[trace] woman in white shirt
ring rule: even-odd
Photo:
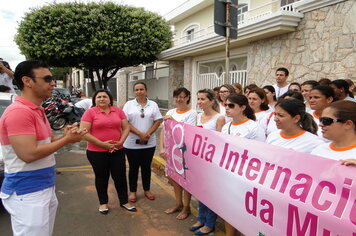
[[[275,116],[275,112],[274,111],[272,112],[268,112],[263,116],[259,122],[259,128],[264,132],[266,137],[271,133],[278,130],[278,129],[274,120]],[[295,91],[289,90],[281,96],[280,95],[279,101],[281,101],[283,99],[293,98],[298,99],[303,102],[305,102],[301,93]]]
[[[233,120],[224,125],[222,129],[222,133],[224,133],[249,139],[259,140],[260,141],[264,141],[263,133],[259,131],[258,126],[254,112],[250,106],[249,106],[247,98],[243,95],[231,94],[227,99],[225,105],[226,111],[226,115]]]
[[[256,117],[255,118],[254,112],[248,103],[248,99],[243,95],[233,94],[228,96],[225,103],[226,113],[227,116],[232,118],[232,121],[225,124],[223,127],[221,132],[227,134],[235,136],[239,136],[244,138],[258,140],[263,142],[265,138],[264,135],[258,127],[258,123],[255,121]],[[231,236],[235,235],[236,229],[231,225],[225,221],[225,226],[226,236]]]
[[[214,96],[214,92],[209,89],[198,90],[197,96],[199,108],[204,111],[198,115],[197,120],[197,126],[202,128],[216,131],[220,132],[225,123],[225,117],[219,113],[218,107],[219,105],[216,100]],[[203,235],[208,234],[214,231],[214,227],[216,222],[217,216],[215,213],[202,203],[199,200],[199,214],[196,223],[192,225],[189,229],[191,231],[195,231],[195,235]]]
[[[248,99],[250,107],[253,109],[256,117],[256,121],[259,121],[266,113],[270,108],[269,108],[267,99],[266,94],[264,90],[260,88],[253,88],[248,95]]]
[[[127,102],[124,106],[123,110],[126,115],[130,125],[130,132],[124,144],[126,154],[129,164],[129,186],[130,190],[129,199],[130,202],[137,202],[137,194],[136,196],[137,188],[138,172],[141,167],[141,175],[143,188],[145,197],[150,200],[154,200],[155,196],[150,191],[151,169],[151,165],[156,145],[156,139],[155,132],[159,126],[162,119],[162,116],[157,104],[147,98],[147,87],[145,83],[141,82],[136,82],[133,87],[136,99]]]
[[[169,119],[173,120],[194,126],[196,123],[197,111],[188,106],[191,99],[191,95],[190,91],[183,87],[181,88],[177,88],[173,93],[177,107],[168,111],[163,119],[165,120]],[[176,205],[170,208],[165,211],[166,214],[171,214],[180,211],[176,218],[180,220],[186,219],[190,213],[190,206],[191,194],[183,189],[181,186],[172,179],[168,177],[170,182],[173,186],[176,199]],[[163,127],[161,131],[160,142],[160,155],[165,158],[166,156],[164,149],[164,131]]]
[[[341,163],[345,165],[356,165],[356,103],[349,101],[342,100],[333,103],[326,107],[323,111],[320,118],[320,127],[321,127],[323,136],[331,141],[331,143],[325,143],[319,146],[312,151],[311,154],[318,155],[323,157],[332,159],[337,160],[341,160]]]
[[[313,116],[313,118],[317,125],[319,125],[319,120],[323,110],[326,107],[334,101],[334,91],[331,87],[318,85],[319,86],[314,87],[310,92],[309,103],[312,110],[308,112]],[[321,133],[321,128],[318,128],[317,135],[322,138],[325,142],[329,142],[327,139],[323,138],[322,131]]]
[[[267,138],[266,142],[270,144],[287,148],[302,152],[310,153],[312,150],[323,142],[316,134],[317,130],[317,126],[313,119],[311,115],[305,111],[305,104],[301,101],[297,99],[293,98],[288,98],[290,99],[285,99],[278,102],[275,108],[275,116],[274,120],[279,131],[272,132]]]

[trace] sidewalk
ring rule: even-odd
[[[166,179],[165,174],[165,161],[162,157],[155,155],[152,162],[152,167],[156,175],[160,176],[160,180]],[[225,236],[225,232],[224,221],[219,217],[218,217],[215,229],[214,235],[219,236]],[[198,213],[198,201],[196,198],[192,197],[191,204],[191,211],[193,216],[197,217]],[[168,184],[166,180],[165,183],[165,191],[167,191],[173,198],[174,200],[174,194],[173,187]],[[239,233],[236,234],[239,235]]]

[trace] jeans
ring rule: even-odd
[[[199,200],[199,206],[198,204],[199,210],[199,214],[197,220],[206,226],[210,228],[212,228],[215,226],[217,218],[217,214],[215,213],[201,202]]]

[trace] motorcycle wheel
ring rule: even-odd
[[[61,130],[68,122],[68,120],[64,117],[60,117],[55,119],[51,122],[51,128],[54,130]]]

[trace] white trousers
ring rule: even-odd
[[[8,211],[11,216],[11,220],[13,233],[14,236],[48,236],[52,235],[58,202],[57,198],[55,194],[55,187],[51,187],[44,190],[39,191],[32,193],[22,195],[18,195],[14,193],[6,199],[2,199],[4,207]]]

